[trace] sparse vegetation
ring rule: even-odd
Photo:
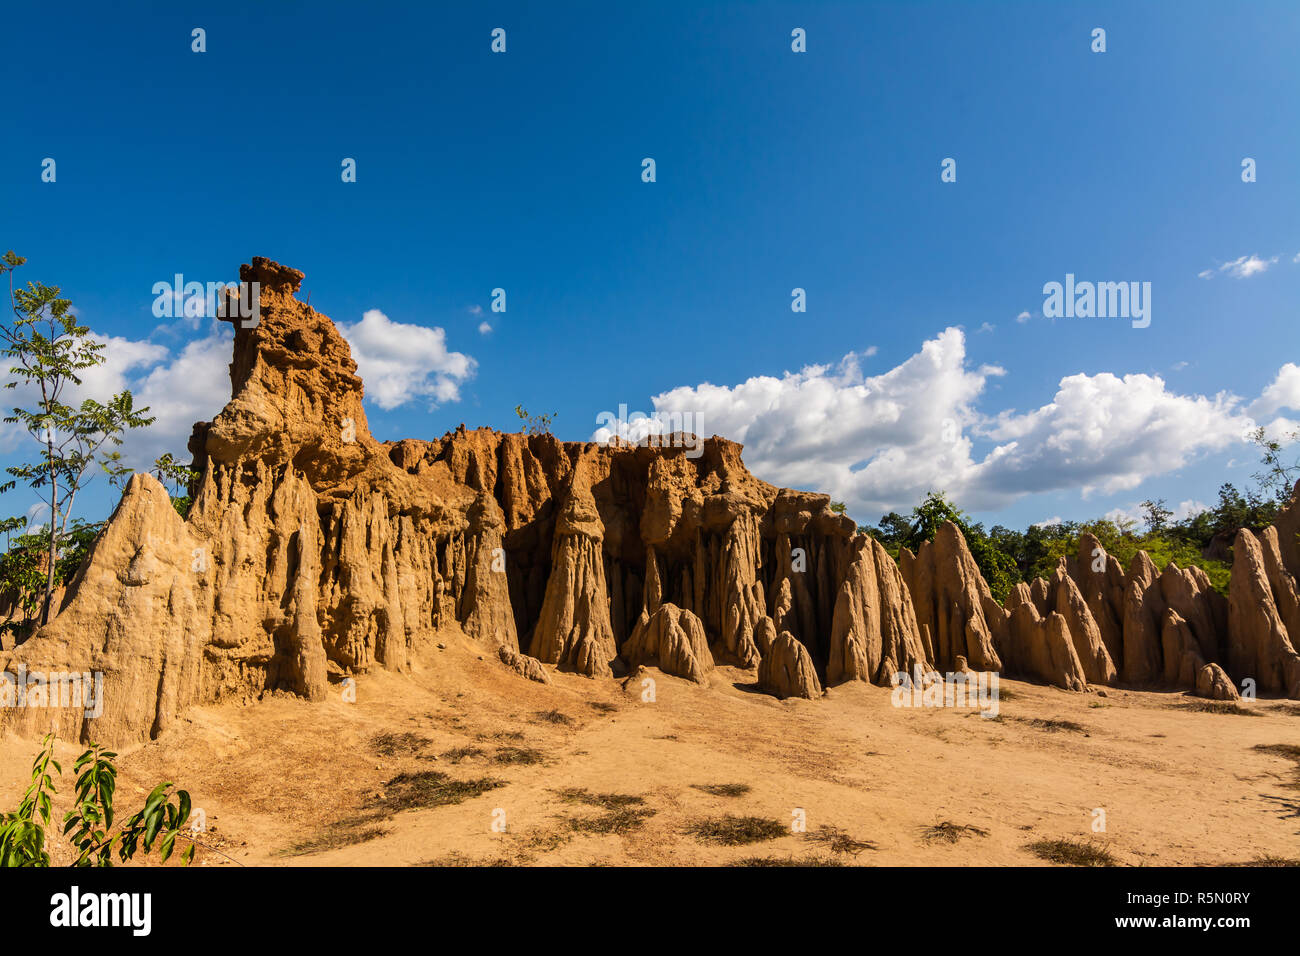
[[[730,783],[726,784],[691,784],[693,788],[715,796],[733,797],[740,797],[750,793],[752,789],[750,785],[741,783]]]
[[[1038,729],[1048,732],[1073,732],[1089,736],[1087,729],[1081,725],[1073,721],[1061,719],[1033,718],[1011,718],[1028,724]]]
[[[539,712],[534,715],[535,719],[542,722],[566,726],[573,726],[575,723],[574,719],[563,713],[557,710],[552,709],[551,711]]]
[[[325,852],[370,841],[388,834],[390,829],[380,826],[363,826],[341,824],[330,827],[319,834],[302,842],[293,845],[290,849],[283,852],[284,856],[301,856]]]
[[[544,762],[544,756],[540,751],[530,748],[506,747],[498,749],[492,758],[493,762],[500,764],[534,765]]]
[[[1244,707],[1232,701],[1190,700],[1177,706],[1181,709],[1195,712],[1225,715],[1254,716],[1263,716],[1260,711],[1248,707]]]
[[[1269,855],[1265,855],[1245,862],[1223,864],[1224,866],[1233,867],[1300,867],[1300,858],[1288,858]]]
[[[609,793],[593,793],[584,788],[565,788],[553,791],[562,802],[601,808],[605,812],[599,815],[570,818],[567,822],[568,827],[575,832],[594,834],[622,834],[638,828],[657,811],[644,806],[644,798],[638,795]]]
[[[428,738],[414,733],[380,733],[371,738],[370,745],[373,751],[378,755],[386,757],[391,757],[416,753],[430,742]]]
[[[1060,865],[1086,867],[1118,866],[1118,862],[1114,858],[1106,849],[1095,844],[1065,839],[1059,840],[1042,840],[1028,845],[1026,849],[1043,860]]]
[[[552,791],[564,802],[598,807],[610,810],[645,804],[644,798],[638,795],[609,793],[592,793],[584,788],[566,788]]]
[[[521,421],[521,430],[527,435],[551,434],[551,426],[558,413],[535,415],[530,415],[522,405],[517,405],[514,412]]]
[[[387,782],[384,794],[375,805],[376,809],[390,813],[406,810],[458,804],[504,785],[505,781],[487,777],[469,780],[456,780],[441,772],[432,770],[400,774]]]
[[[729,866],[736,867],[843,867],[848,865],[841,860],[832,856],[817,856],[813,855],[800,858],[788,857],[747,857],[731,862]]]
[[[516,865],[515,861],[504,857],[488,858],[473,858],[454,851],[442,857],[420,862],[418,865],[422,867],[512,867]]]
[[[571,834],[559,831],[543,831],[532,835],[522,843],[525,848],[532,851],[545,853],[555,850],[569,842]]]
[[[611,810],[599,815],[574,818],[568,820],[569,828],[576,832],[601,835],[612,834],[624,834],[642,826],[647,819],[657,813],[653,809],[641,807],[625,807]]]
[[[1300,790],[1300,746],[1292,744],[1273,744],[1265,745],[1261,744],[1254,746],[1253,750],[1293,761],[1295,765],[1293,769],[1293,780],[1281,785],[1287,789]]]
[[[873,850],[878,849],[876,845],[867,841],[860,841],[853,838],[840,828],[829,825],[823,825],[816,830],[806,834],[806,838],[811,842],[821,845],[833,854],[850,854],[856,857],[864,850],[869,849]]]
[[[988,830],[971,825],[960,825],[947,820],[936,824],[922,828],[922,841],[928,844],[939,843],[955,844],[965,836],[988,836]]]
[[[721,817],[707,818],[695,821],[688,828],[688,832],[702,842],[723,845],[745,845],[779,838],[788,834],[788,828],[778,821],[754,816],[736,816],[728,814]]]
[[[465,759],[482,756],[486,753],[482,749],[474,746],[461,746],[447,751],[441,754],[440,758],[454,764],[459,763]]]

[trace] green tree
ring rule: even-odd
[[[5,545],[0,557],[0,594],[7,606],[6,615],[0,622],[0,631],[11,631],[25,637],[32,621],[39,615],[46,583],[47,533],[43,526],[34,530],[28,530],[29,523],[23,516],[0,519],[0,532],[4,535]],[[55,587],[65,585],[75,574],[103,526],[103,522],[87,523],[75,519],[60,540],[60,553],[56,566]]]
[[[1284,449],[1300,440],[1300,429],[1293,431],[1282,441],[1267,438],[1265,427],[1260,426],[1248,436],[1261,450],[1261,470],[1251,476],[1265,496],[1284,506],[1288,502],[1300,472],[1300,459],[1287,466],[1282,455]]]
[[[22,631],[39,609],[45,578],[41,557],[42,536],[28,532],[28,520],[21,515],[0,520],[0,531],[5,537],[5,551],[0,556],[0,593],[8,605],[7,615],[0,625],[0,630]],[[20,614],[22,619],[16,623],[13,618]]]
[[[969,523],[969,517],[955,507],[942,491],[931,491],[912,511],[908,533],[904,543],[910,550],[915,551],[923,541],[933,540],[939,528],[945,523],[950,521],[962,529],[964,535]]]
[[[999,547],[996,541],[986,534],[982,524],[973,522],[970,517],[956,508],[942,491],[931,491],[912,513],[912,519],[905,544],[911,550],[915,551],[923,541],[932,540],[940,527],[949,520],[960,529],[969,549],[993,595],[999,602],[1003,602],[1021,576],[1014,558]]]
[[[1141,506],[1149,534],[1158,535],[1165,531],[1173,514],[1165,505],[1165,499],[1161,498],[1154,500],[1148,499],[1142,502]]]
[[[103,345],[90,338],[90,328],[79,324],[68,299],[60,298],[58,288],[35,283],[15,289],[13,273],[27,261],[9,250],[0,262],[0,274],[8,274],[13,321],[0,323],[3,355],[12,361],[5,387],[29,386],[37,395],[33,408],[15,407],[3,421],[20,424],[41,446],[36,462],[5,468],[11,479],[0,485],[0,492],[8,491],[21,481],[36,490],[48,504],[51,514],[47,532],[45,564],[46,584],[39,623],[48,623],[62,542],[77,494],[87,479],[89,470],[107,449],[120,444],[125,430],[151,424],[155,419],[146,415],[147,408],[136,410],[131,392],[122,390],[105,404],[87,398],[76,408],[64,402],[68,388],[81,384],[80,373],[104,362]]]
[[[896,512],[890,512],[882,517],[875,528],[864,526],[859,526],[858,531],[869,535],[879,540],[889,553],[896,558],[910,536],[911,530],[911,522],[904,516]]]

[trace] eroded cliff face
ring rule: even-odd
[[[0,653],[0,670],[11,673],[103,673],[102,707],[4,707],[0,725],[35,734],[56,723],[62,735],[119,744],[149,739],[194,704],[284,691],[319,700],[340,679],[378,667],[402,671],[440,634],[461,631],[523,676],[545,681],[556,666],[600,680],[646,664],[705,685],[717,664],[751,669],[759,686],[778,696],[816,698],[824,685],[856,680],[885,685],[905,674],[991,669],[1076,689],[1123,680],[1142,685],[1203,686],[1220,697],[1249,676],[1265,691],[1300,696],[1300,665],[1292,642],[1300,621],[1296,584],[1300,506],[1291,507],[1272,535],[1238,537],[1231,603],[1224,601],[1197,570],[1156,569],[1142,554],[1126,573],[1088,535],[1051,580],[1021,586],[1005,608],[994,601],[957,527],[950,525],[900,564],[820,495],[776,488],[746,471],[739,444],[714,436],[691,458],[683,447],[609,446],[461,427],[439,439],[380,443],[369,433],[350,347],[327,318],[296,299],[302,273],[256,258],[239,275],[262,286],[259,322],[235,331],[231,400],[213,422],[196,425],[190,447],[200,479],[189,519],[179,519],[156,480],[136,474],[52,623],[16,649]]]

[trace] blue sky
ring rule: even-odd
[[[1246,483],[1256,457],[1240,439],[1247,426],[1300,420],[1300,241],[1299,6],[1293,3],[370,4],[228,3],[29,6],[8,10],[0,47],[10,90],[0,162],[0,244],[29,258],[20,276],[61,286],[116,358],[98,386],[131,385],[165,416],[132,453],[183,452],[190,421],[215,415],[228,396],[228,347],[212,324],[154,318],[152,286],[178,273],[197,281],[234,279],[238,265],[260,254],[304,270],[312,305],[343,325],[361,360],[376,437],[435,437],[460,423],[515,429],[514,405],[554,413],[560,438],[590,439],[602,410],[695,410],[705,432],[744,438],[749,467],[772,482],[830,491],[864,524],[941,486],[982,520],[1012,525],[1130,510],[1145,497],[1210,503],[1223,480]],[[1135,330],[1126,319],[1044,319],[1042,286],[1070,273],[1082,280],[1151,282],[1152,325]],[[112,504],[101,478],[84,515],[99,518]],[[0,434],[3,464],[20,460],[25,440]],[[30,493],[4,495],[5,513],[25,511]],[[342,158],[357,159],[357,182],[341,182]],[[490,313],[492,289],[506,289],[507,312]],[[943,158],[957,160],[957,182],[939,181]],[[206,29],[207,53],[191,52],[192,28]],[[506,53],[489,50],[494,27],[507,30]],[[1241,182],[1242,158],[1257,161],[1257,182]],[[57,182],[40,181],[44,157],[57,160]],[[806,289],[807,313],[791,312],[793,288]],[[655,158],[657,182],[641,182],[642,158]],[[791,51],[793,28],[807,31],[807,53]],[[1091,52],[1093,28],[1106,29],[1106,53]]]

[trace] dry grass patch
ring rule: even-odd
[[[1089,731],[1077,722],[1061,719],[1029,718],[1012,718],[1020,720],[1038,729],[1048,732],[1072,732],[1090,736]]]
[[[534,713],[534,718],[536,721],[564,726],[574,726],[576,722],[573,718],[557,710],[553,709],[548,711]]]
[[[414,754],[430,743],[430,739],[422,735],[411,733],[380,733],[371,738],[370,745],[376,754],[386,757]]]
[[[389,813],[440,806],[454,805],[505,785],[505,781],[487,777],[469,780],[456,780],[439,771],[422,771],[410,774],[403,773],[387,781],[385,792],[375,805],[375,809]]]
[[[1279,867],[1300,867],[1300,858],[1287,858],[1269,855],[1265,855],[1250,861],[1224,864],[1222,865],[1228,867],[1264,867],[1268,868]]]
[[[551,852],[568,843],[571,838],[571,834],[560,831],[541,831],[531,835],[525,840],[520,841],[525,850],[541,853]]]
[[[391,831],[387,828],[379,826],[359,826],[355,824],[337,824],[309,839],[294,845],[288,849],[280,852],[284,856],[302,856],[325,852],[370,841],[386,835]]]
[[[535,765],[544,762],[544,755],[540,751],[530,748],[506,747],[497,750],[492,759],[495,763],[511,765]]]
[[[735,797],[740,797],[750,793],[752,789],[750,785],[741,783],[731,783],[727,784],[692,784],[691,787],[714,796]]]
[[[1262,712],[1256,709],[1241,706],[1234,702],[1228,701],[1193,700],[1176,705],[1178,709],[1194,712],[1227,715],[1252,716],[1263,716]]]
[[[640,807],[624,807],[593,816],[587,816],[568,819],[568,826],[573,832],[598,835],[624,834],[643,826],[646,820],[655,815],[655,809]]]
[[[468,758],[484,756],[485,752],[482,749],[474,746],[462,746],[445,752],[440,755],[440,759],[456,764]]]
[[[454,851],[442,857],[420,862],[417,866],[426,867],[512,867],[517,865],[515,861],[504,857],[478,859],[469,857]]]
[[[979,836],[984,837],[988,835],[988,830],[971,825],[960,825],[947,820],[933,825],[922,828],[922,841],[928,844],[939,843],[954,844],[966,836]]]
[[[1284,788],[1300,790],[1300,746],[1289,744],[1254,745],[1254,750],[1293,761],[1295,763],[1294,778],[1291,782],[1281,784]]]
[[[800,858],[788,857],[745,857],[727,864],[733,867],[843,867],[848,864],[833,856],[823,856],[811,855]]]
[[[477,739],[482,740],[509,740],[520,741],[525,739],[524,733],[520,731],[499,731],[491,734],[481,733],[477,735]]]
[[[610,793],[593,793],[584,788],[564,788],[551,791],[566,803],[587,805],[609,810],[618,809],[644,804],[644,798],[638,795]]]
[[[787,827],[778,821],[752,816],[737,816],[728,814],[723,816],[698,820],[689,825],[687,830],[701,842],[723,845],[745,845],[779,838],[788,835]]]
[[[823,825],[816,830],[806,834],[806,839],[822,846],[833,854],[850,854],[856,857],[864,850],[870,849],[875,850],[878,846],[868,841],[860,841],[853,838],[840,828],[829,825]]]
[[[583,788],[567,788],[553,791],[563,802],[601,808],[603,814],[568,819],[567,826],[575,832],[602,835],[609,834],[622,834],[641,827],[657,811],[644,806],[645,799],[639,795],[608,793],[593,793]]]
[[[1026,846],[1027,850],[1042,859],[1055,864],[1082,867],[1104,867],[1119,866],[1118,862],[1106,849],[1091,843],[1062,839],[1037,841]]]

